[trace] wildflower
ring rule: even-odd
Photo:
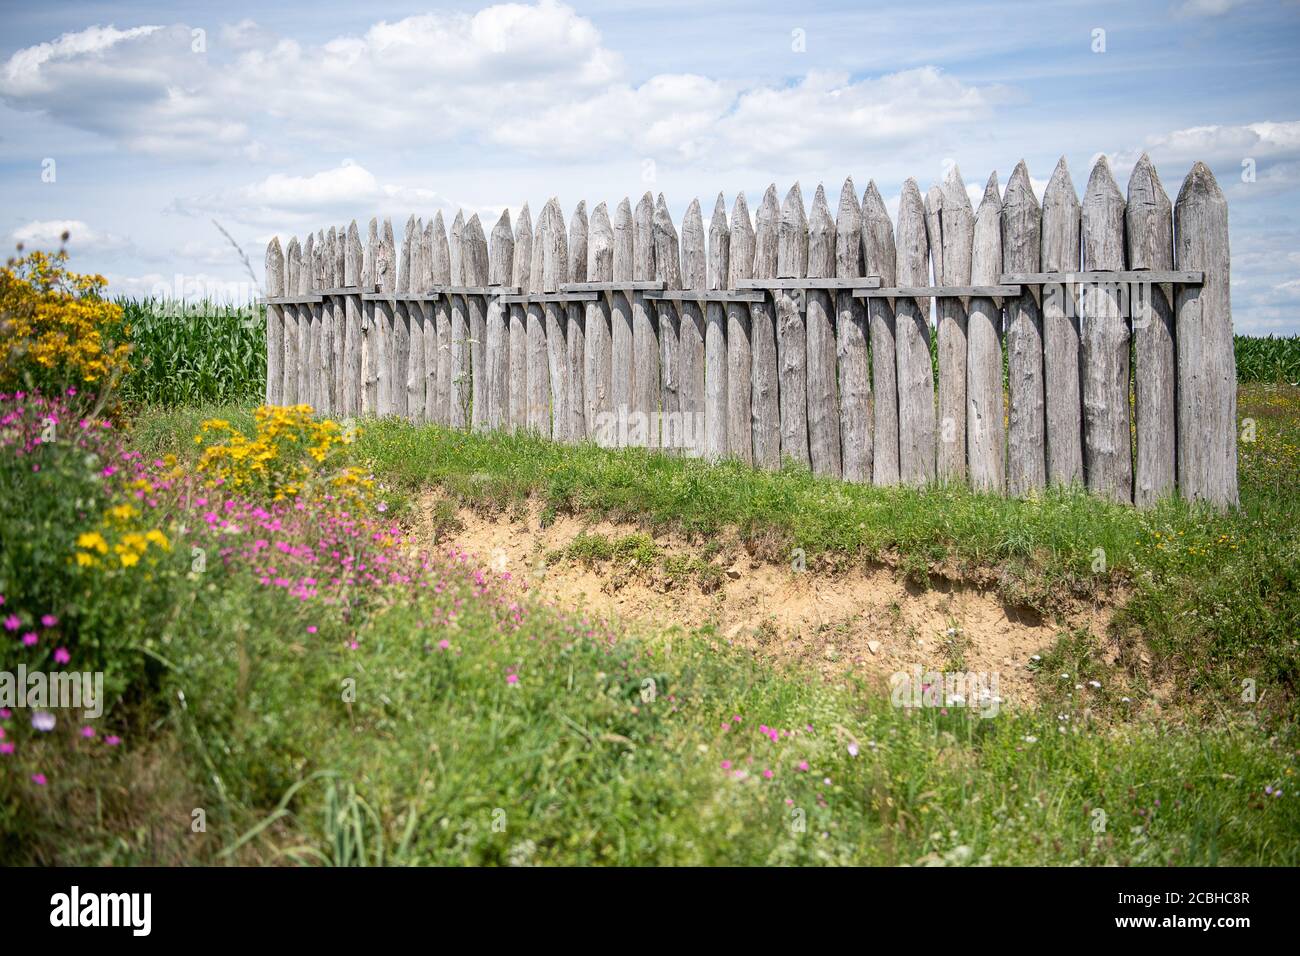
[[[68,664],[70,661],[70,654],[66,648],[61,646],[56,649],[53,656],[55,661],[60,664]]]
[[[512,673],[507,675],[506,679],[507,685],[514,685],[518,683],[519,678],[517,674]]]
[[[22,642],[24,645],[29,647],[34,646],[38,643],[38,635],[34,632],[27,632],[22,637]]]
[[[4,620],[4,626],[6,630],[13,631],[17,631],[21,625],[21,620],[16,614],[9,614]]]
[[[801,761],[798,765],[797,769],[802,772],[806,772],[810,769],[808,761]]]
[[[85,725],[80,732],[82,737],[88,739],[94,738],[97,734],[93,726]]]
[[[850,756],[856,758],[859,754],[859,745],[855,742],[849,742],[847,749]]]
[[[730,770],[732,766],[732,762],[729,760],[723,760],[720,765],[722,770]]]
[[[15,752],[15,745],[9,741],[4,743],[0,743],[0,754],[8,755]]]
[[[123,740],[117,735],[109,735],[104,738],[104,742],[107,746],[114,747],[119,745]]]
[[[447,650],[451,647],[449,640],[443,639],[438,642],[438,648],[443,651]]]
[[[51,614],[45,614],[40,618],[43,627],[48,628],[56,626],[58,622],[58,618]]]
[[[318,630],[317,625],[309,625],[306,629],[308,634],[316,634]]]
[[[763,777],[770,780],[774,777],[774,772],[770,769],[764,769],[762,773]]]
[[[43,732],[48,732],[53,730],[56,724],[56,719],[54,715],[45,711],[36,711],[33,715],[31,721],[32,726],[37,730]]]
[[[33,773],[31,777],[32,782],[38,786],[45,786],[47,783],[47,777],[42,773]]]

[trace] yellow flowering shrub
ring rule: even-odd
[[[130,330],[122,321],[121,307],[100,297],[107,282],[103,276],[75,274],[65,268],[66,252],[49,255],[38,251],[8,261],[0,274],[0,392],[23,388],[52,394],[71,387],[103,390],[127,371],[130,346],[125,342]]]
[[[144,516],[139,508],[129,503],[122,503],[109,508],[105,513],[99,528],[79,534],[76,541],[75,562],[80,567],[132,568],[144,562],[150,566],[156,565],[162,554],[171,551],[171,544],[165,533],[156,527],[141,531],[140,519]]]
[[[336,421],[315,418],[310,405],[262,406],[255,411],[255,434],[250,438],[222,418],[204,421],[193,441],[203,447],[197,469],[214,483],[236,492],[256,494],[277,502],[309,492],[322,491],[344,501],[364,500],[375,484],[364,469],[348,463],[348,447],[355,438]]]

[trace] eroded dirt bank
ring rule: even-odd
[[[414,528],[420,540],[441,549],[460,549],[482,567],[510,572],[515,586],[529,597],[604,619],[612,618],[648,632],[713,627],[717,638],[776,662],[799,662],[833,678],[850,673],[879,682],[884,691],[890,674],[915,668],[997,672],[1000,696],[1012,705],[1034,703],[1031,656],[1051,646],[1064,629],[1086,628],[1103,637],[1112,609],[1081,605],[1052,619],[1006,606],[992,590],[937,579],[928,590],[908,583],[889,567],[829,573],[754,558],[738,542],[692,545],[673,533],[651,537],[638,526],[560,515],[543,528],[540,508],[533,506],[521,513],[485,516],[465,507],[456,508],[434,491],[421,500]],[[650,562],[625,555],[591,558],[583,541],[624,541],[639,536],[638,555],[655,554]]]

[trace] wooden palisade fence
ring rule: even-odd
[[[1122,195],[1104,156],[1093,167],[1081,202],[1062,158],[1038,202],[1022,161],[1000,195],[995,173],[974,209],[956,167],[923,197],[914,179],[904,183],[896,225],[873,182],[859,198],[851,179],[843,185],[834,214],[820,185],[808,211],[797,183],[781,201],[769,186],[753,219],[742,194],[728,211],[719,194],[706,230],[698,200],[689,204],[679,237],[663,195],[575,209],[567,228],[557,199],[548,200],[533,223],[526,203],[514,220],[504,211],[487,238],[478,216],[407,221],[399,243],[390,222],[371,219],[364,247],[356,222],[270,245],[267,252],[268,404],[306,403],[337,417],[393,415],[455,427],[530,431],[558,441],[641,446],[776,469],[787,458],[822,475],[881,485],[938,481],[1020,496],[1075,482],[1106,498],[1146,506],[1172,493],[1225,508],[1237,504],[1236,409],[1226,202],[1209,169],[1197,162],[1171,205],[1151,162],[1143,155]]]

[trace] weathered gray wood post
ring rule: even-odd
[[[1230,266],[1227,203],[1209,167],[1197,161],[1184,181],[1174,206],[1175,256],[1178,269],[1204,271],[1203,285],[1179,285],[1175,297],[1178,378],[1177,393],[1178,415],[1177,455],[1180,492],[1188,501],[1205,501],[1221,509],[1238,505],[1236,376],[1230,300]]]
[[[688,456],[697,457],[705,453],[708,442],[706,400],[706,343],[705,312],[699,300],[683,299],[680,320],[680,445]],[[708,252],[699,200],[693,199],[686,212],[682,225],[680,256],[683,288],[699,292],[707,292]]]
[[[326,379],[327,369],[325,357],[328,353],[326,339],[328,332],[326,324],[326,306],[323,298],[311,305],[310,347],[311,367],[309,375],[308,388],[312,406],[317,413],[326,413]],[[325,231],[321,229],[317,232],[313,255],[313,294],[320,296],[329,283],[328,264],[333,260],[327,248]]]
[[[512,432],[519,432],[528,427],[528,352],[527,309],[523,303],[510,303],[509,310],[509,426]],[[526,201],[521,208],[515,228],[511,284],[522,292],[530,292],[533,228],[528,205]]]
[[[451,386],[451,300],[449,295],[441,294],[434,304],[433,321],[433,337],[434,355],[426,355],[426,364],[434,385],[433,410],[431,421],[447,426],[450,422]],[[432,226],[433,278],[435,286],[444,287],[451,286],[451,264],[450,245],[441,211],[435,214]]]
[[[895,307],[889,299],[881,297],[867,300],[871,353],[873,404],[873,442],[872,483],[878,486],[897,484],[900,480],[896,331]],[[873,179],[868,184],[862,200],[862,247],[865,276],[879,275],[883,287],[894,287],[897,279],[896,252],[893,225]]]
[[[330,365],[330,406],[341,419],[343,415],[343,338],[347,331],[347,308],[342,295],[335,294],[330,296],[330,303],[334,308],[333,322],[330,326],[330,345],[334,347],[333,360]],[[343,277],[347,267],[347,225],[339,225],[335,231],[334,254],[334,287],[339,290],[343,285]]]
[[[379,332],[377,328],[378,309],[375,301],[362,298],[361,340],[361,363],[362,369],[361,414],[367,416],[378,416],[378,353]],[[374,293],[377,288],[376,268],[379,246],[377,218],[372,217],[369,222],[367,242],[365,246],[361,279],[361,289],[363,293]]]
[[[449,405],[449,426],[460,429],[468,426],[471,397],[469,340],[470,335],[468,309],[465,294],[455,294],[451,298]],[[449,248],[452,287],[465,288],[464,245],[465,218],[459,209],[450,229]]]
[[[471,398],[469,422],[476,431],[487,428],[488,406],[488,384],[486,346],[487,342],[486,320],[487,300],[483,294],[470,294],[465,297],[468,320],[468,351],[470,360]],[[478,215],[474,214],[466,224],[462,239],[463,261],[462,267],[466,286],[481,289],[488,285],[489,258],[488,244]]]
[[[753,374],[750,304],[732,300],[727,305],[727,454],[752,466],[754,462],[754,436],[751,397]],[[755,235],[750,215],[743,193],[738,193],[732,207],[729,234],[729,261],[725,284],[728,289],[737,289],[739,282],[753,278]]]
[[[405,302],[408,321],[408,340],[406,374],[406,416],[409,420],[417,422],[424,420],[426,374],[424,344],[424,314],[423,303],[413,300]],[[419,294],[427,291],[428,286],[424,279],[425,266],[423,256],[424,229],[421,219],[409,224],[411,235],[408,264],[408,293]]]
[[[568,437],[570,441],[579,442],[587,437],[585,385],[585,356],[587,340],[584,301],[567,302],[567,367],[568,397],[567,404],[569,416]],[[588,245],[588,219],[585,202],[580,200],[571,219],[568,234],[568,269],[565,281],[579,283],[587,281]]]
[[[378,377],[377,393],[378,397],[376,414],[380,417],[395,415],[397,406],[395,394],[399,387],[399,380],[394,377],[396,362],[395,312],[389,300],[382,299],[376,301],[375,320],[376,343],[375,354],[376,370]],[[390,296],[396,292],[397,253],[391,221],[386,218],[382,224],[375,264],[375,275],[378,292]]]
[[[708,301],[705,308],[705,456],[713,462],[727,456],[729,448],[729,424],[728,420],[729,384],[727,325],[728,302]],[[730,238],[725,203],[721,192],[716,201],[709,228],[707,244],[707,264],[705,288],[710,291],[727,290],[730,265]]]
[[[298,383],[299,347],[298,309],[296,305],[287,305],[283,311],[283,347],[284,351],[281,367],[280,404],[290,406],[298,403]],[[285,284],[285,295],[296,295],[300,292],[302,264],[301,246],[296,236],[291,238],[286,246]]]
[[[681,413],[681,323],[677,303],[667,299],[652,300],[659,333],[661,387],[659,405],[662,413],[659,420],[661,448],[679,453],[684,443]],[[682,286],[681,262],[678,236],[661,193],[655,207],[653,224],[655,265],[655,278],[664,282],[666,290],[680,290]]]
[[[937,449],[937,473],[940,480],[965,482],[967,475],[967,421],[968,300],[963,297],[945,297],[937,300],[937,335],[939,375],[939,431]],[[944,179],[939,217],[941,255],[934,261],[936,285],[963,286],[971,284],[974,219],[973,209],[958,167],[954,164]],[[929,240],[933,252],[935,236]]]
[[[1082,394],[1080,381],[1081,343],[1079,313],[1072,283],[1055,283],[1042,287],[1044,361],[1046,461],[1047,477],[1050,482],[1065,485],[1084,482],[1082,439]],[[1081,209],[1065,158],[1061,157],[1045,189],[1041,213],[1041,269],[1045,272],[1071,273],[1079,270],[1081,259]]]
[[[527,308],[527,377],[527,427],[533,433],[549,440],[552,434],[551,401],[551,388],[546,336],[546,318],[542,303],[538,301],[529,301]],[[540,211],[533,233],[529,271],[529,293],[539,295],[545,292],[544,280],[545,252],[550,226],[550,217],[545,207]]]
[[[266,306],[266,339],[267,354],[265,405],[275,406],[282,404],[284,344],[284,306],[268,302]],[[278,235],[268,245],[265,258],[265,282],[267,297],[284,296],[285,280],[285,264],[284,255]]]
[[[625,293],[617,291],[611,296],[611,334],[612,404],[620,423],[626,423],[632,412],[635,390],[635,339],[631,301]],[[613,255],[613,281],[632,283],[635,272],[635,226],[630,200],[625,197],[617,208],[613,225],[614,244]],[[627,443],[626,428],[621,424],[615,430],[615,444],[621,446]]]
[[[628,430],[630,444],[659,448],[660,359],[656,316],[643,292],[634,289],[632,299],[633,362],[633,398]],[[656,278],[656,263],[653,222],[654,208],[652,195],[647,191],[636,206],[633,218],[633,280],[651,280]]]
[[[556,441],[569,441],[571,420],[569,401],[567,326],[567,309],[562,302],[546,300],[544,304],[547,355],[550,380],[550,434]],[[545,223],[542,266],[543,270],[543,292],[551,294],[560,294],[560,284],[568,280],[568,245],[567,234],[558,199],[552,196],[541,214]]]
[[[751,416],[753,432],[753,464],[758,467],[773,470],[781,466],[781,427],[777,335],[777,314],[774,295],[763,302],[750,304],[752,373],[751,392]],[[753,280],[776,279],[778,271],[780,234],[780,213],[775,186],[771,184],[765,192],[757,213],[754,243]]]
[[[840,289],[836,295],[836,350],[840,420],[840,438],[843,479],[862,483],[871,481],[873,462],[872,425],[872,400],[868,345],[867,308],[865,301],[853,296],[851,289]],[[839,279],[861,277],[863,260],[861,247],[862,215],[851,176],[845,181],[840,194],[835,226],[835,274]]]
[[[1132,501],[1132,444],[1129,413],[1130,347],[1128,323],[1123,301],[1126,295],[1119,282],[1099,282],[1085,284],[1085,315],[1082,339],[1083,371],[1082,383],[1085,476],[1089,490],[1123,503]],[[1125,203],[1104,156],[1095,163],[1086,189],[1082,212],[1083,252],[1085,271],[1119,271],[1125,268],[1124,239]]]
[[[335,228],[331,227],[326,236],[322,261],[322,285],[321,352],[319,410],[326,415],[336,412],[334,403],[336,374],[335,357],[335,296],[324,294],[327,289],[335,288],[340,282],[336,274],[338,238]]]
[[[1002,315],[999,303],[988,297],[972,297],[968,317],[967,396],[967,440],[970,483],[975,490],[1004,493],[1006,452],[1002,368]],[[973,285],[998,285],[1002,274],[1001,207],[997,176],[995,171],[989,178],[974,220],[971,279]]]
[[[312,351],[313,334],[313,307],[309,304],[299,305],[297,381],[296,391],[299,404],[314,405],[310,379],[314,371]],[[309,232],[303,245],[299,284],[299,295],[311,295],[314,290],[317,262],[315,234]]]
[[[587,434],[603,446],[615,445],[614,426],[610,416],[613,408],[611,314],[609,298],[602,294],[595,300],[586,303],[585,318],[584,387],[584,404]],[[587,253],[587,281],[608,283],[613,281],[614,235],[606,204],[602,202],[595,207],[590,217]]]
[[[396,340],[394,372],[396,385],[396,402],[399,418],[416,419],[416,407],[424,413],[424,376],[416,376],[414,344],[424,342],[424,336],[421,332],[415,302],[395,302],[393,326]],[[398,293],[407,294],[418,291],[415,276],[420,258],[420,231],[416,225],[415,216],[409,216],[398,256]]]
[[[1176,481],[1176,359],[1172,288],[1166,284],[1146,283],[1140,307],[1131,312],[1135,349],[1135,408],[1137,448],[1134,488],[1135,504],[1146,508],[1174,492]],[[1156,171],[1144,152],[1129,179],[1126,212],[1126,238],[1130,270],[1173,270],[1172,206]]]
[[[436,353],[433,301],[411,301],[408,306],[412,321],[412,334],[410,346],[410,359],[411,375],[418,383],[408,401],[408,413],[413,420],[423,422],[431,421],[432,402],[429,397],[436,387],[436,358],[434,369],[429,367],[429,356]],[[433,259],[431,223],[427,225],[422,220],[417,220],[416,243],[416,265],[413,269],[412,291],[421,294],[428,294],[433,286]]]
[[[900,481],[920,486],[934,480],[936,473],[936,422],[934,376],[930,352],[929,299],[904,296],[895,301],[897,379],[899,402]],[[903,288],[929,286],[928,251],[924,204],[915,180],[910,178],[903,185],[896,235],[898,284]]]
[[[1007,342],[1009,375],[1008,490],[1013,496],[1022,496],[1044,487],[1046,478],[1042,321],[1039,302],[1032,287],[1024,287],[1018,297],[1007,302]],[[1002,218],[1003,272],[1008,273],[1037,273],[1041,260],[1041,220],[1039,204],[1032,190],[1026,165],[1022,159],[1015,167],[1003,197]]]
[[[344,347],[343,352],[342,411],[345,417],[356,418],[361,414],[362,372],[361,351],[361,331],[362,301],[360,297],[362,272],[364,259],[357,223],[352,220],[346,233],[343,284],[353,291],[344,296]]]
[[[809,289],[806,294],[806,412],[810,461],[813,472],[818,475],[840,477],[842,472],[841,435],[836,356],[836,337],[834,321],[835,296],[826,289]],[[807,272],[808,278],[834,278],[836,270],[836,228],[831,216],[823,187],[820,183],[816,189],[809,220]]]
[[[781,456],[809,468],[807,406],[807,338],[804,316],[807,300],[806,291],[801,289],[778,289],[776,296],[776,326],[778,361],[778,396],[780,412]],[[808,262],[808,226],[800,187],[797,181],[787,194],[781,208],[778,249],[778,279],[806,278]]]
[[[509,376],[512,358],[507,315],[509,308],[498,295],[488,299],[486,323],[487,428],[501,430],[508,428],[510,423],[510,393]],[[514,254],[514,241],[509,210],[503,211],[490,235],[488,282],[491,287],[510,286]]]
[[[393,306],[394,313],[392,350],[390,354],[393,377],[393,392],[394,414],[407,419],[413,385],[410,374],[410,356],[412,331],[410,311],[407,302],[399,299]],[[415,253],[416,223],[413,215],[408,218],[398,250],[397,273],[395,292],[403,295],[412,291],[411,286],[412,263]]]

